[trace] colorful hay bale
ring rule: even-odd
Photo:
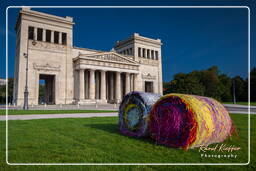
[[[150,115],[149,127],[150,133],[153,139],[155,139],[157,143],[172,147],[185,149],[203,146],[224,141],[227,137],[231,135],[232,121],[230,117],[228,112],[222,104],[211,98],[203,97],[194,95],[178,94],[169,94],[160,98],[152,108]]]
[[[146,136],[148,133],[148,115],[150,111],[152,106],[161,96],[157,94],[140,92],[133,91],[133,92],[128,93],[123,99],[120,105],[119,110],[119,128],[121,133],[128,136],[137,137]]]

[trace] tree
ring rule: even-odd
[[[193,71],[187,74],[183,73],[179,73],[175,75],[173,80],[168,83],[164,83],[164,94],[173,93],[182,93],[200,95],[205,96],[212,97],[221,101],[228,102],[232,101],[233,98],[232,94],[233,90],[232,83],[234,81],[236,88],[236,93],[237,101],[248,101],[248,79],[244,79],[239,76],[234,77],[233,79],[228,76],[224,74],[220,74],[217,66],[213,66],[206,70],[198,71]],[[252,101],[256,101],[256,73],[256,67],[251,72],[251,97]]]
[[[201,80],[203,84],[205,87],[205,94],[206,96],[215,98],[219,100],[221,100],[221,95],[219,95],[223,92],[223,88],[224,87],[220,86],[220,82],[218,76],[219,71],[217,66],[214,66],[204,71],[202,71],[202,78]]]
[[[250,95],[251,101],[255,102],[256,100],[256,67],[255,67],[251,70],[250,75]]]
[[[219,87],[221,94],[220,93],[221,100],[227,102],[232,101],[232,91],[231,93],[232,85],[232,79],[226,75],[224,74],[220,75],[219,74],[219,79],[220,83]]]
[[[189,74],[179,73],[174,76],[174,80],[171,81],[171,82],[164,84],[165,88],[164,94],[173,93],[183,93],[190,94],[203,95],[204,93],[204,87],[200,82],[198,78],[197,79],[196,74],[193,73]]]
[[[238,76],[237,76],[233,78],[232,81],[235,87],[235,91],[236,101],[245,101],[245,99],[243,99],[243,97],[245,89],[244,90],[245,86],[245,82],[242,77]]]
[[[13,89],[13,78],[9,78],[8,81],[8,103],[12,103]],[[0,102],[1,104],[5,104],[6,102],[6,85],[1,85],[0,88]]]

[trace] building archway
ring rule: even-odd
[[[39,100],[38,98],[39,104],[53,104],[57,103],[54,101],[56,100],[55,95],[55,75],[51,75],[41,74],[39,76]]]

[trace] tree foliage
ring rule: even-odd
[[[187,74],[183,73],[179,73],[175,75],[173,80],[169,82],[164,84],[164,94],[173,93],[182,93],[200,95],[205,96],[212,97],[219,100],[228,102],[233,100],[233,86],[235,86],[235,95],[237,101],[248,101],[248,80],[238,76],[231,78],[225,74],[221,74],[217,66],[213,66],[208,69],[200,71],[193,71]],[[252,87],[256,87],[256,68],[254,68],[251,73],[251,90],[253,89]],[[251,91],[251,96],[252,94],[256,95],[255,88],[254,91]],[[256,101],[256,98],[254,97],[254,101]]]
[[[12,102],[13,90],[13,83],[14,85],[13,80],[13,78],[9,78],[8,81],[8,103],[11,103]],[[0,104],[5,104],[6,102],[6,85],[0,85]]]
[[[251,101],[255,101],[254,102],[256,101],[256,67],[255,67],[251,70],[250,75],[250,93]],[[247,89],[248,91],[248,86]],[[247,81],[248,83],[248,80]]]

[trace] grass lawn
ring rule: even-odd
[[[186,151],[179,149],[170,148],[158,145],[149,138],[137,139],[124,136],[119,134],[117,122],[118,122],[118,117],[86,118],[53,119],[9,121],[9,162],[12,163],[100,163],[125,163],[123,162],[132,163],[180,163],[189,162],[194,163],[209,162],[222,163],[220,162],[233,163],[246,163],[248,158],[248,136],[247,115],[237,114],[230,114],[237,128],[239,136],[233,136],[225,141],[224,143],[228,145],[233,145],[237,147],[241,147],[241,151],[229,152],[224,153],[237,155],[237,158],[228,159],[226,158],[202,158],[198,148]],[[173,169],[192,170],[189,166],[8,166],[5,162],[5,121],[0,122],[0,148],[1,152],[0,161],[1,159],[0,167],[4,170],[12,169],[27,170],[44,170],[48,169],[55,170],[69,170],[72,168],[75,170],[89,169],[96,170],[161,170]],[[256,126],[252,124],[251,133],[251,161],[250,165],[244,166],[197,166],[203,169],[224,169],[255,170],[256,166],[255,153],[255,146]],[[255,123],[256,119],[255,114],[251,118],[251,123]],[[208,154],[225,154],[221,152],[208,152]],[[191,166],[192,168],[197,169],[196,166]],[[211,148],[216,145],[210,145]]]
[[[59,114],[70,113],[68,114],[77,113],[108,113],[117,112],[117,110],[8,110],[8,114],[11,115],[22,115],[39,114]],[[0,110],[0,115],[4,115],[6,114],[6,110]]]
[[[236,104],[241,105],[248,105],[248,102],[236,102]],[[251,107],[252,106],[256,106],[256,102],[250,102]],[[221,102],[224,104],[233,104],[233,102]]]

